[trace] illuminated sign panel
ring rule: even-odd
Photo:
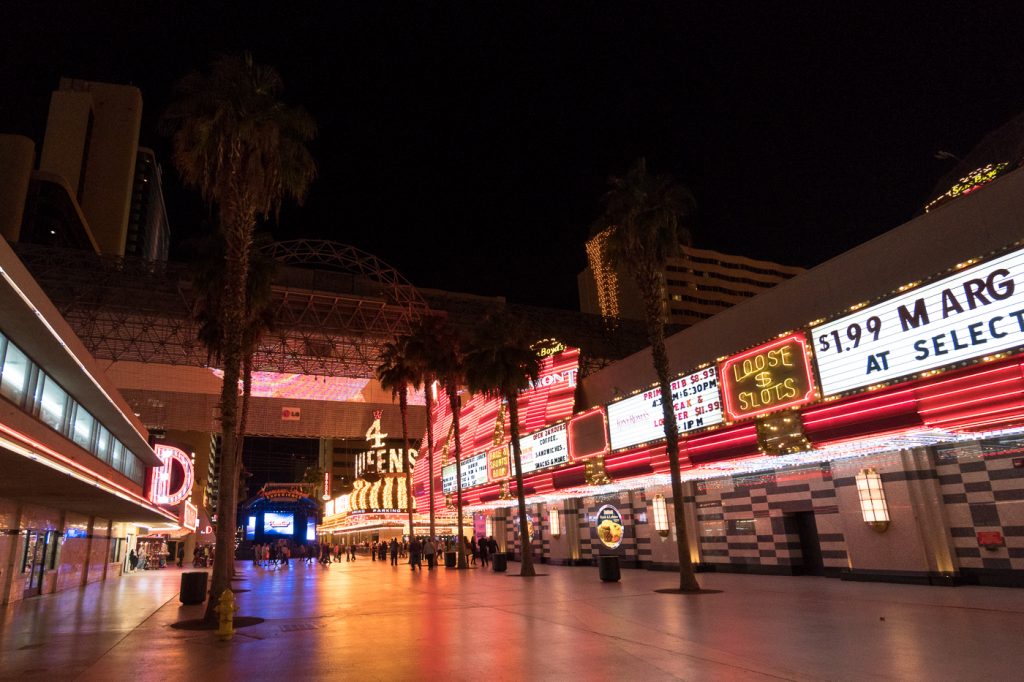
[[[570,420],[568,430],[569,445],[571,458],[577,461],[606,453],[609,449],[606,420],[603,408],[599,407],[576,416]]]
[[[802,333],[793,333],[730,358],[721,363],[720,370],[723,382],[722,393],[726,414],[732,420],[743,419],[811,402],[815,397],[814,383],[805,338]]]
[[[488,477],[491,482],[500,481],[509,477],[510,473],[510,466],[509,449],[507,445],[499,448],[488,453]]]
[[[488,477],[487,453],[481,453],[462,460],[461,466],[462,484],[463,489],[487,483]],[[442,490],[446,494],[456,491],[456,464],[452,463],[443,467],[442,476]]]
[[[522,474],[526,474],[541,469],[562,464],[569,462],[567,431],[567,424],[565,423],[534,433],[520,439]]]
[[[664,420],[661,393],[658,388],[653,388],[637,395],[607,406],[611,450],[615,450],[651,441],[664,439]],[[679,432],[683,433],[721,423],[723,416],[716,369],[711,367],[674,380],[670,384]]]
[[[1016,282],[1024,276],[1024,250],[1018,250],[944,278],[812,329],[817,366],[824,396],[832,395],[1009,350],[1024,347],[1024,282]]]
[[[198,519],[198,507],[189,501],[186,500],[183,505],[182,522],[182,526],[187,529],[194,532],[198,529],[199,522]]]

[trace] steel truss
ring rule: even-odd
[[[409,331],[419,316],[442,314],[467,333],[495,305],[505,305],[501,299],[432,295],[429,303],[400,273],[376,257],[351,246],[323,240],[299,240],[270,244],[265,252],[280,264],[273,283],[273,328],[262,337],[253,364],[256,370],[371,379],[384,343]],[[96,359],[207,367],[212,364],[204,346],[197,339],[196,298],[187,264],[163,263],[27,244],[14,244],[16,252],[78,336]],[[599,316],[518,305],[507,305],[538,338],[553,337],[583,349],[584,373],[643,348],[646,342],[641,326],[626,320],[611,325]]]

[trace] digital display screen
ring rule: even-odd
[[[256,524],[256,516],[248,516],[247,521],[245,536],[247,540],[255,540]]]
[[[290,536],[294,535],[294,513],[265,512],[264,517],[264,535],[271,536]]]
[[[316,537],[316,523],[314,519],[310,518],[307,519],[306,532],[306,541],[315,541]]]

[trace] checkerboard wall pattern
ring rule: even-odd
[[[953,448],[936,448],[936,468],[955,553],[960,567],[966,569],[985,569],[1024,570],[1024,465],[1024,452],[986,453],[986,445],[983,441]],[[1003,537],[1005,546],[988,548],[979,545],[978,532],[999,532]]]
[[[695,500],[697,512],[701,562],[711,564],[743,564],[757,566],[799,566],[802,562],[799,537],[795,522],[788,514],[813,511],[825,569],[842,569],[848,566],[847,551],[837,507],[836,492],[828,465],[807,468],[763,472],[753,476],[738,476],[697,482]]]
[[[550,530],[545,505],[531,504],[527,506],[527,514],[534,522],[534,531],[532,539],[533,556],[535,563],[542,562],[542,557],[550,556]],[[510,507],[508,513],[506,527],[506,535],[507,547],[514,550],[516,556],[520,556],[522,551],[519,540],[518,511],[517,507]]]

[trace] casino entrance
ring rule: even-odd
[[[804,511],[786,515],[798,537],[802,562],[797,572],[802,575],[823,576],[825,575],[822,551],[814,511]]]

